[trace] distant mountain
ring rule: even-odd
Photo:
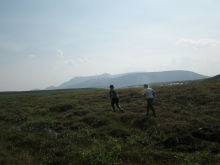
[[[45,90],[51,90],[58,89],[54,86],[51,86],[44,89]]]
[[[151,72],[137,73],[133,73],[114,78],[110,79],[97,79],[89,82],[87,81],[82,84],[76,84],[72,86],[69,87],[72,88],[79,88],[79,85],[82,89],[83,85],[85,85],[85,87],[102,87],[108,88],[110,84],[113,84],[116,88],[120,88],[128,86],[144,84],[145,83],[150,83],[167,82],[174,81],[193,80],[207,78],[208,76],[201,75],[193,72],[187,71],[166,71],[162,72]],[[91,86],[88,85],[90,84]]]
[[[119,77],[130,73],[119,74],[113,75],[106,73],[103,74],[94,76],[80,77],[75,77],[70,80],[66,82],[65,82],[57,87],[51,86],[47,88],[43,89],[46,90],[62,89],[66,89],[71,87],[69,86],[73,86],[73,85],[82,83],[88,80],[97,79],[110,78],[114,78]],[[83,86],[84,89],[84,86],[82,85],[77,85],[79,86]],[[89,87],[91,86],[89,85],[88,85]],[[76,87],[79,88],[81,87]]]
[[[192,72],[188,71],[175,70],[177,71],[172,71],[154,72],[150,72],[131,74],[122,76],[118,78],[112,79],[109,82],[109,84],[113,84],[119,88],[127,86],[137,85],[147,83],[151,83],[166,82],[175,81],[194,80],[199,79],[208,78],[208,76],[206,76]]]
[[[36,89],[30,90],[31,91],[38,91],[42,89],[34,88]]]
[[[75,77],[72,79],[58,86],[56,89],[61,89],[70,88],[68,87],[72,86],[76,84],[79,84],[88,80],[97,79],[109,78],[113,78],[121,76],[126,74],[127,73],[123,74],[112,75],[105,73],[101,75],[92,76],[84,77]]]
[[[68,87],[69,88],[87,88],[92,87],[101,88],[105,88],[109,86],[110,85],[107,85],[111,79],[114,79],[112,78],[100,78],[98,79],[93,79],[85,81],[81,83],[76,84]]]
[[[108,88],[110,84],[113,84],[116,88],[120,88],[129,86],[152,83],[165,82],[177,81],[194,80],[208,78],[208,76],[203,75],[195,73],[196,72],[177,70],[173,70],[175,71],[152,72],[142,72],[128,73],[115,75],[111,75],[106,73],[101,75],[92,76],[84,77],[75,77],[67,82],[64,83],[57,87],[54,87],[54,86],[46,88],[47,90],[52,89],[59,89],[78,88],[87,88],[91,87],[100,88]]]

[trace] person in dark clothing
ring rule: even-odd
[[[144,84],[144,88],[145,88],[143,92],[142,91],[142,96],[145,97],[146,97],[147,101],[147,113],[144,115],[148,116],[149,112],[149,110],[150,108],[153,112],[154,117],[156,117],[155,108],[154,110],[153,103],[154,97],[156,93],[152,88],[149,88],[147,84]]]
[[[109,94],[111,99],[111,105],[113,109],[112,111],[115,112],[115,109],[114,104],[116,104],[116,105],[120,110],[122,114],[124,112],[118,103],[119,103],[119,97],[116,90],[115,90],[113,85],[110,85],[110,90]]]

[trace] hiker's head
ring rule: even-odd
[[[109,88],[114,89],[114,86],[112,85],[109,86],[111,87]]]
[[[148,88],[148,85],[146,84],[144,84],[144,88]]]

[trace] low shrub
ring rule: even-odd
[[[139,135],[132,135],[127,138],[127,143],[138,146],[143,146],[154,147],[156,145],[160,145],[164,143],[167,139],[167,137],[165,133],[161,130],[160,131],[156,131],[152,133],[142,133]]]
[[[6,115],[2,113],[0,113],[0,120],[4,120],[6,117]]]
[[[51,128],[55,127],[56,123],[56,120],[54,120],[50,118],[45,118],[38,116],[37,117],[33,117],[29,118],[27,122],[21,125],[20,128],[24,130],[41,130],[45,128]]]
[[[134,126],[141,129],[145,129],[151,126],[157,125],[155,120],[153,119],[147,118],[144,116],[145,117],[141,117],[134,120],[133,123]]]
[[[128,132],[118,128],[117,129],[113,129],[109,132],[109,136],[110,135],[117,138],[126,138],[126,137],[131,135],[128,133]]]
[[[99,165],[109,165],[116,164],[121,153],[121,145],[118,144],[118,140],[114,138],[110,137],[109,138],[107,142],[108,143],[102,144],[96,140],[94,140],[94,143],[92,149],[88,150],[78,151],[79,152],[74,152],[74,156],[77,160],[78,157],[78,163],[81,164],[87,164],[94,165],[98,164]]]
[[[208,150],[209,151],[202,151],[189,154],[185,156],[182,154],[178,154],[177,157],[177,161],[178,159],[181,163],[182,161],[181,165],[196,164],[195,165],[197,164],[202,165],[216,165],[214,164],[218,165],[220,162],[220,158],[219,158],[214,155]]]
[[[67,111],[74,108],[72,107],[74,106],[67,104],[58,104],[60,105],[56,105],[50,108],[50,111],[53,112],[63,112]]]
[[[105,117],[101,117],[99,118],[96,116],[92,116],[88,115],[84,117],[83,117],[81,121],[84,122],[89,125],[95,128],[102,127],[100,126],[105,126],[108,122],[109,119]]]

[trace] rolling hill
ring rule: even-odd
[[[220,81],[220,74],[215,76],[214,77],[208,78],[204,80],[203,81],[203,82],[207,82]]]
[[[88,88],[92,87],[99,88],[108,88],[110,84],[114,84],[113,85],[118,88],[121,88],[134,85],[138,85],[146,83],[153,83],[164,82],[177,81],[194,80],[208,78],[208,76],[203,75],[193,72],[189,71],[176,70],[172,71],[154,72],[144,72],[128,73],[115,75],[111,75],[106,73],[101,75],[84,77],[75,77],[72,79],[62,84],[57,87],[49,87],[45,89],[60,89],[81,88]]]

